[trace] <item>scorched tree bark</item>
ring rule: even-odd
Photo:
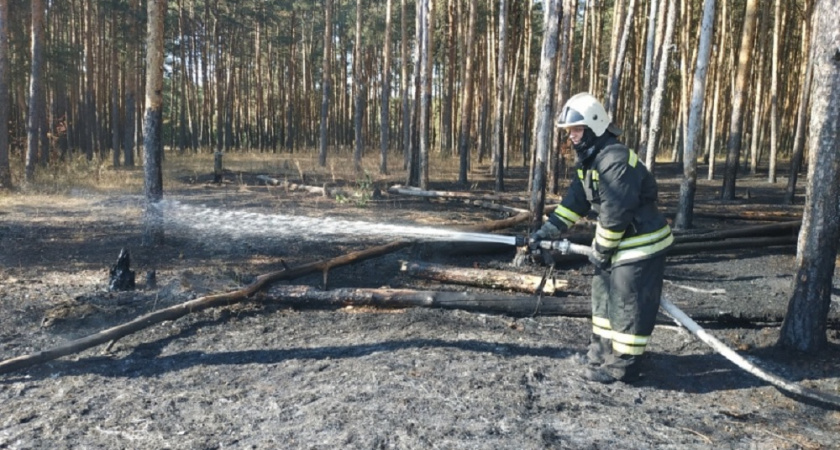
[[[697,138],[700,132],[702,124],[702,114],[704,107],[706,79],[713,35],[715,0],[705,0],[698,53],[693,82],[691,104],[685,141],[684,156],[684,177],[680,187],[679,203],[674,228],[683,229],[692,227],[694,203],[697,178]]]
[[[746,9],[740,48],[739,51],[737,73],[733,94],[732,107],[727,144],[727,155],[721,196],[722,200],[735,200],[735,187],[741,148],[741,144],[744,128],[745,106],[747,102],[749,77],[757,19],[758,0],[747,0]]]
[[[322,85],[320,114],[319,145],[319,166],[326,167],[327,151],[328,128],[330,95],[331,74],[332,24],[332,0],[325,0],[325,21],[324,44],[322,67]]]
[[[10,189],[12,185],[10,164],[8,148],[8,130],[9,105],[8,80],[9,72],[8,15],[9,7],[8,0],[0,0],[0,189]]]
[[[149,245],[162,244],[164,237],[162,214],[159,204],[163,197],[162,166],[163,149],[162,144],[163,80],[164,23],[167,7],[167,0],[148,0],[147,4],[148,20],[146,64],[146,93],[144,123],[144,190],[146,202],[144,244]]]
[[[43,67],[44,57],[43,53],[44,41],[44,5],[43,0],[31,0],[31,55],[29,90],[29,108],[27,130],[27,148],[25,168],[25,178],[27,182],[33,181],[36,165],[39,158],[40,131],[45,125],[44,121],[43,78]],[[45,152],[49,150],[45,147],[41,150]]]
[[[553,103],[556,72],[556,58],[559,35],[560,6],[557,0],[550,0],[545,3],[546,7],[545,32],[543,40],[535,106],[534,141],[536,145],[535,154],[534,177],[530,199],[530,210],[532,211],[531,228],[536,229],[541,226],[545,202],[546,186],[547,163],[553,135]]]
[[[806,202],[797,253],[793,294],[788,306],[788,311],[782,327],[779,341],[784,346],[804,351],[817,351],[827,344],[826,330],[840,231],[840,153],[837,148],[840,143],[840,30],[837,25],[840,21],[840,0],[818,0],[813,23],[815,32],[812,45],[814,85],[810,111],[810,122],[809,183],[806,194]]]

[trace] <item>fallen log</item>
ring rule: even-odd
[[[547,316],[591,317],[591,300],[587,297],[571,297],[539,296],[469,291],[438,291],[403,289],[369,288],[345,288],[325,290],[309,286],[293,285],[276,285],[262,293],[264,301],[275,301],[302,309],[310,308],[315,309],[344,307],[348,306],[361,307],[395,308],[419,307],[463,310],[481,313],[507,315],[517,317],[523,317],[536,315]],[[718,321],[723,320],[728,322],[738,320],[748,321],[744,319],[735,319],[735,313],[724,311],[714,305],[692,305],[679,303],[682,307],[700,320]],[[782,318],[774,313],[757,318],[761,322],[778,322]],[[670,323],[669,319],[663,315],[660,319],[661,323]]]
[[[148,313],[133,320],[81,338],[61,344],[53,348],[0,361],[0,374],[8,373],[79,352],[92,347],[110,342],[112,343],[123,337],[161,322],[175,320],[188,314],[219,306],[231,305],[247,299],[257,292],[278,281],[292,279],[320,271],[326,275],[330,269],[379,256],[402,249],[412,244],[408,241],[395,241],[386,244],[336,257],[328,260],[310,263],[291,269],[287,268],[258,276],[252,283],[245,287],[231,292],[205,296],[177,305]],[[492,221],[472,228],[472,231],[494,231],[512,226],[528,219],[528,214],[522,214],[517,216],[497,221]]]
[[[496,202],[500,201],[515,202],[524,202],[526,203],[530,201],[529,197],[525,196],[510,195],[490,194],[478,194],[469,192],[453,191],[441,191],[425,190],[415,187],[409,187],[398,185],[393,185],[388,190],[389,193],[409,196],[415,196],[429,198],[445,198]]]
[[[282,180],[270,177],[266,175],[257,175],[256,178],[264,182],[265,184],[280,187],[289,191],[302,191],[327,197],[335,197],[340,195],[347,196],[352,195],[340,189],[323,186],[322,187],[303,184],[289,182],[288,180]]]
[[[529,211],[527,209],[519,208],[512,207],[491,202],[487,201],[477,200],[464,200],[463,202],[469,205],[481,207],[481,208],[499,211],[511,214],[527,213]]]
[[[801,225],[801,220],[796,220],[777,223],[717,230],[675,230],[675,242],[680,243],[716,240],[735,238],[741,238],[761,236],[765,237],[782,235],[785,236],[798,236],[799,229]]]
[[[723,250],[745,249],[750,248],[761,248],[781,246],[796,246],[797,242],[797,235],[790,235],[788,236],[765,237],[751,238],[746,237],[742,238],[715,240],[699,242],[681,242],[675,237],[675,243],[668,252],[669,255],[689,254],[699,252],[707,252]]]
[[[254,282],[244,288],[226,293],[205,296],[146,314],[128,322],[60,345],[54,348],[5,360],[0,363],[0,374],[7,373],[59,358],[102,344],[115,341],[123,337],[161,322],[175,320],[188,314],[214,307],[234,304],[246,299],[273,282],[291,279],[319,271],[326,273],[329,269],[389,253],[410,245],[408,241],[397,241],[369,249],[343,255],[329,260],[308,264],[291,269],[286,269],[258,276]]]
[[[694,211],[694,217],[699,218],[723,220],[760,221],[768,221],[772,222],[781,221],[789,221],[801,219],[802,214],[793,212],[787,213],[786,212],[776,213],[753,211],[729,213],[712,212]],[[674,217],[673,213],[670,217]]]
[[[420,262],[403,262],[400,270],[412,276],[430,280],[462,285],[496,289],[510,290],[534,294],[539,294],[542,277],[533,275],[485,268],[480,269],[456,267]],[[566,288],[569,284],[567,280],[560,280],[553,277],[545,280],[541,293],[551,295],[562,289]]]

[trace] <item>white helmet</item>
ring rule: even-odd
[[[610,126],[611,122],[604,107],[595,97],[588,93],[579,93],[570,98],[564,106],[556,125],[561,128],[569,128],[575,126],[588,126],[596,136],[601,137]],[[614,126],[611,131],[618,130]]]

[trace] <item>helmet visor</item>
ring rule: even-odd
[[[568,106],[565,106],[562,111],[560,116],[557,122],[557,126],[563,128],[575,125],[583,125],[585,124],[583,115],[576,110]]]

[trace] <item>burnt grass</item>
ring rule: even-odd
[[[584,381],[572,356],[586,348],[591,324],[585,317],[493,314],[459,309],[343,307],[285,302],[267,289],[248,299],[148,327],[115,342],[0,376],[0,448],[207,449],[224,448],[289,449],[499,449],[660,448],[831,449],[840,443],[840,410],[787,394],[743,371],[663,316],[653,335],[641,382],[604,385]],[[0,359],[37,352],[194,298],[241,288],[262,274],[330,258],[383,243],[374,239],[313,239],[305,233],[290,238],[250,237],[196,233],[188,228],[168,229],[163,246],[141,246],[141,195],[76,190],[61,196],[10,194],[0,200]],[[474,225],[506,217],[502,213],[454,201],[439,201],[387,194],[388,183],[380,182],[381,195],[347,202],[262,184],[252,172],[227,173],[221,186],[210,183],[211,175],[170,180],[164,195],[184,203],[228,210],[443,227]],[[790,297],[795,248],[781,246],[700,252],[669,257],[664,290],[669,297],[726,310],[784,311]],[[835,276],[827,350],[805,355],[777,347],[779,322],[715,321],[700,323],[713,335],[771,373],[819,391],[840,394],[839,285]],[[483,290],[414,279],[399,271],[400,262],[421,259],[454,266],[514,270],[543,274],[541,265],[512,268],[513,249],[480,252],[439,245],[431,250],[414,247],[331,270],[326,279],[320,272],[282,283],[326,287],[385,287],[436,290]],[[757,177],[739,181],[739,201],[725,204],[714,199],[721,181],[698,181],[697,211],[731,212],[778,211],[784,183],[771,187]],[[569,280],[569,287],[557,296],[586,300],[590,267],[574,262],[558,267],[557,276]],[[123,247],[129,250],[137,289],[121,292],[108,290],[109,273]],[[664,211],[674,212],[679,188],[677,170],[658,172]],[[700,213],[694,222],[699,228],[720,229],[760,223]],[[512,170],[511,194],[525,189]],[[492,180],[478,180],[475,188],[492,190]],[[431,189],[454,190],[456,186],[434,182]],[[344,180],[347,190],[360,189],[352,180]],[[525,233],[524,225],[506,233]],[[146,276],[155,271],[154,285]]]

